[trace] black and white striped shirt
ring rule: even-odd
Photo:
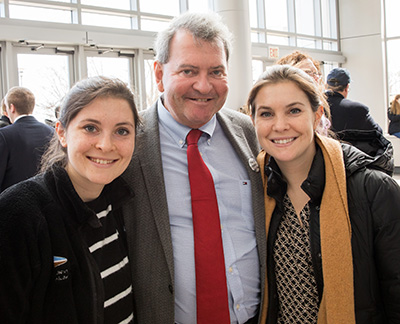
[[[112,209],[112,205],[106,205],[105,200],[101,198],[86,204],[95,211],[102,226],[97,227],[87,226],[84,234],[86,242],[92,255],[97,263],[103,283],[105,296],[104,303],[104,323],[109,324],[124,324],[133,323],[133,308],[132,285],[130,268],[127,250],[124,238],[123,227],[114,214]]]

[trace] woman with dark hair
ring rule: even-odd
[[[259,142],[263,150],[258,157],[264,188],[267,236],[267,275],[261,323],[344,324],[391,324],[400,323],[400,188],[395,180],[389,176],[384,164],[354,147],[316,133],[323,110],[321,94],[313,80],[302,70],[286,65],[272,67],[265,72],[251,90],[248,101]]]
[[[39,175],[11,187],[0,195],[0,323],[133,323],[133,304],[130,268],[120,205],[132,197],[132,193],[120,177],[130,162],[134,150],[136,128],[139,122],[133,93],[121,80],[102,77],[94,77],[78,82],[67,94],[61,107],[60,117],[55,126],[56,133],[47,152],[43,157],[42,166]]]

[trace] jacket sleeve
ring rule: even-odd
[[[43,306],[43,298],[47,283],[50,273],[44,273],[52,270],[49,266],[43,267],[44,260],[49,258],[43,257],[50,248],[46,227],[44,220],[38,216],[33,205],[29,209],[29,202],[25,201],[23,196],[14,188],[7,190],[0,195],[0,313],[0,323],[19,323],[36,322],[32,317],[32,311],[40,313],[40,309],[36,309]],[[33,307],[34,303],[38,303],[39,307]]]
[[[374,129],[378,131],[378,132],[382,134],[383,132],[382,128],[379,125],[373,118],[369,112],[369,108],[366,107],[367,111],[366,109],[367,112],[365,116],[364,122],[365,126],[365,129]]]
[[[389,120],[393,122],[398,121],[400,121],[400,114],[398,115],[394,114],[390,112],[390,107],[388,110],[388,116]]]
[[[7,143],[2,133],[0,131],[0,192],[2,191],[3,183],[6,170],[7,166],[7,161],[9,156],[9,152]]]
[[[367,188],[368,199],[374,222],[374,247],[375,261],[378,273],[379,285],[381,292],[388,324],[400,323],[400,187],[394,179],[387,175],[379,172],[379,176],[366,177],[365,187]],[[377,174],[377,171],[371,172]]]

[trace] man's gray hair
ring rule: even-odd
[[[232,49],[232,43],[233,37],[227,26],[222,21],[221,17],[217,14],[213,12],[203,13],[197,13],[187,12],[173,19],[168,27],[164,30],[158,33],[154,47],[156,54],[156,59],[162,64],[168,63],[170,52],[170,44],[172,39],[178,30],[185,30],[192,34],[196,40],[214,43],[218,41],[222,42],[224,47],[227,63]]]

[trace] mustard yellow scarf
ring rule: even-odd
[[[316,134],[316,142],[322,150],[325,166],[326,183],[322,198],[320,209],[320,228],[321,248],[324,289],[318,315],[318,324],[355,324],[353,273],[353,268],[351,242],[351,227],[348,210],[345,170],[340,142]],[[264,184],[266,230],[268,235],[270,220],[276,204],[275,200],[267,195],[267,182],[264,175],[264,166],[269,157],[265,152],[261,152],[257,159],[259,163]],[[268,295],[268,279],[266,278],[264,301],[262,307],[261,323],[265,323],[267,317]]]

